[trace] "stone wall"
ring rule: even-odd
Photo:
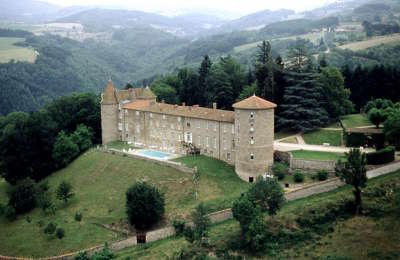
[[[290,152],[276,151],[278,150],[274,151],[274,161],[287,163],[289,165],[292,158],[292,154]]]
[[[321,161],[313,160],[297,159],[291,158],[290,167],[292,169],[311,170],[317,171],[318,170],[326,170],[330,172],[334,172],[336,163],[335,161]]]

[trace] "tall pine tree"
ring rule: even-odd
[[[306,53],[304,47],[300,46],[296,46],[296,48],[291,51],[291,58],[289,70],[286,73],[285,79],[287,84],[283,98],[283,103],[281,106],[281,111],[278,124],[280,128],[306,132],[325,125],[329,119],[328,113],[324,108],[322,103],[321,84],[319,80],[319,76],[316,72],[311,59]]]
[[[209,102],[207,95],[210,91],[208,84],[212,63],[208,55],[205,55],[203,60],[199,69],[199,74],[198,89],[192,94],[195,96],[195,100],[197,100],[197,104],[201,105],[202,106],[207,106]]]
[[[268,100],[275,101],[275,95],[274,90],[275,86],[274,77],[274,68],[271,51],[271,46],[269,42],[263,41],[261,45],[258,46],[259,49],[256,57],[255,70],[256,79],[257,87],[257,95]]]

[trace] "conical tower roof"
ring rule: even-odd
[[[114,86],[111,80],[109,80],[107,84],[107,86],[105,90],[103,95],[103,99],[102,104],[117,104],[118,102],[116,96],[116,94]]]
[[[234,108],[237,109],[260,110],[263,109],[272,109],[277,107],[277,105],[276,104],[256,96],[257,95],[254,95],[250,97],[234,104],[233,105]]]

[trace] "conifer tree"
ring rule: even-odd
[[[274,91],[275,86],[274,77],[274,71],[272,58],[271,51],[271,46],[269,42],[263,41],[259,48],[256,58],[255,68],[255,72],[257,83],[257,95],[263,98],[273,101],[275,100]]]
[[[199,74],[198,89],[193,93],[196,97],[195,99],[199,105],[204,106],[208,105],[208,102],[206,93],[210,92],[209,91],[209,87],[208,84],[212,63],[208,55],[205,55],[203,60],[199,69]]]

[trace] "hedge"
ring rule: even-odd
[[[373,165],[377,165],[389,163],[394,161],[395,159],[395,148],[391,146],[373,153],[369,153],[366,155],[368,164]]]
[[[364,146],[365,142],[366,142],[366,138],[364,134],[360,133],[345,133],[346,140],[345,140],[347,148],[348,147],[357,147]]]

